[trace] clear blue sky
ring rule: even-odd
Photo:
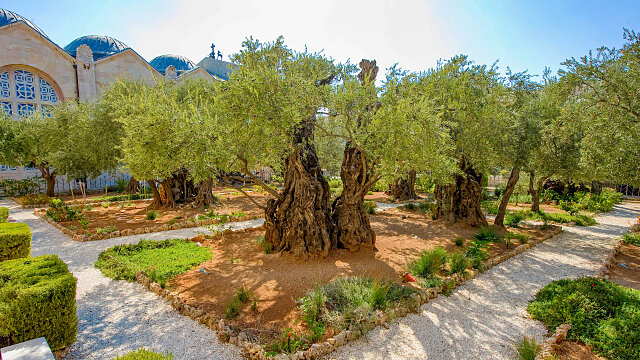
[[[397,62],[405,69],[422,70],[434,66],[439,59],[445,59],[461,53],[466,54],[475,62],[489,64],[497,60],[502,69],[509,65],[515,72],[528,69],[530,73],[541,74],[546,65],[557,71],[563,60],[573,56],[578,57],[600,46],[620,47],[623,43],[622,27],[640,30],[640,1],[548,1],[427,1],[399,0],[395,1],[373,0],[364,1],[332,0],[318,1],[218,0],[119,0],[85,1],[2,0],[0,7],[14,11],[33,21],[55,42],[63,46],[79,36],[90,34],[110,35],[126,43],[149,61],[157,55],[171,53],[183,55],[197,62],[209,53],[212,41],[226,55],[238,51],[244,38],[251,35],[265,42],[283,34],[289,47],[302,50],[306,44],[310,50],[322,50],[336,60],[357,62],[362,58],[376,59],[381,67],[386,68]]]

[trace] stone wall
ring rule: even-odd
[[[155,84],[155,78],[163,78],[163,75],[158,72],[154,69],[143,59],[132,50],[128,49],[95,62],[95,75],[98,97],[108,88],[108,85],[120,78],[143,81],[149,84]]]

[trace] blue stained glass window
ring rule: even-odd
[[[0,97],[9,98],[11,94],[10,88],[12,87],[10,85],[9,72],[7,71],[0,73]]]
[[[11,117],[12,115],[12,103],[10,102],[0,102],[0,111],[3,111],[7,116]]]
[[[36,105],[34,104],[29,104],[19,103],[18,106],[17,112],[19,117],[24,118],[26,118],[30,116],[36,109]]]
[[[16,88],[16,95],[18,99],[26,99],[28,100],[35,99],[35,93],[34,74],[27,71],[21,70],[15,70],[14,73]]]
[[[41,100],[44,101],[48,102],[57,103],[58,101],[58,97],[55,91],[49,82],[41,78],[39,78],[40,92]]]
[[[40,109],[43,116],[50,117],[52,116],[53,106],[47,105],[41,105]]]

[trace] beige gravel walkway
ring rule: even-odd
[[[514,359],[512,343],[525,335],[534,335],[541,339],[547,332],[539,322],[527,318],[526,307],[537,291],[553,280],[591,275],[602,263],[615,238],[628,229],[640,211],[640,203],[623,203],[610,212],[597,217],[599,225],[592,227],[565,227],[565,232],[497,266],[455,290],[450,297],[442,296],[422,307],[420,314],[410,315],[393,324],[387,329],[378,327],[363,338],[351,343],[330,354],[329,359],[352,359],[356,360],[373,359],[447,359]]]

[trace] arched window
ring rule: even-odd
[[[59,93],[51,80],[45,75],[36,70],[29,69],[17,66],[7,66],[0,69],[0,111],[4,111],[8,115],[14,119],[25,118],[31,115],[34,111],[39,111],[46,116],[50,116],[52,107],[60,101]]]

